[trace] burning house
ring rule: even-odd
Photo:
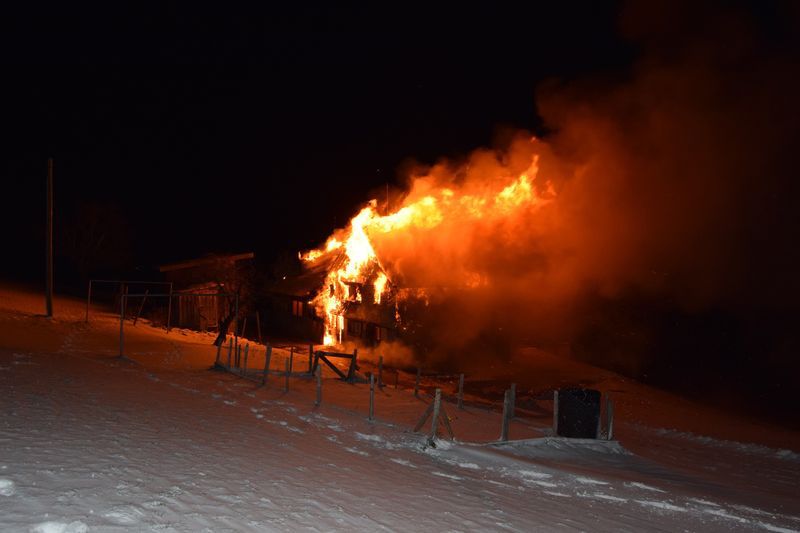
[[[345,269],[349,257],[343,252],[335,249],[306,259],[303,273],[296,276],[288,276],[276,282],[270,287],[265,300],[268,332],[273,335],[283,336],[329,345],[341,344],[348,341],[368,346],[374,345],[386,340],[394,340],[396,333],[396,317],[394,292],[385,273],[376,260],[356,276],[340,277],[330,274]]]
[[[458,170],[444,165],[413,179],[409,190],[396,209],[379,212],[376,200],[371,201],[354,216],[347,227],[335,231],[320,248],[299,254],[313,282],[294,294],[298,312],[319,317],[323,326],[322,339],[325,345],[339,344],[354,337],[370,344],[401,333],[404,341],[411,336],[419,338],[439,336],[450,346],[481,334],[488,328],[497,330],[492,304],[519,291],[518,272],[530,276],[534,245],[519,253],[521,237],[533,235],[531,221],[555,196],[551,181],[538,179],[537,142],[533,139],[520,141],[511,153],[476,152],[468,164]],[[413,346],[424,344],[414,339]],[[518,271],[519,264],[527,266]]]

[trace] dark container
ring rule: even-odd
[[[558,422],[557,435],[572,438],[585,438],[592,439],[597,438],[598,423],[600,416],[600,403],[601,395],[599,391],[591,389],[562,389],[558,391]]]

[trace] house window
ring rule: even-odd
[[[295,316],[302,317],[303,315],[303,302],[298,300],[293,300],[292,303],[292,314]]]
[[[361,321],[353,320],[347,320],[347,329],[348,335],[357,337],[361,337],[362,334],[363,324]]]

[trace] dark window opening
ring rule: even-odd
[[[363,324],[361,321],[353,320],[347,320],[347,329],[348,335],[352,336],[361,337],[363,328]]]

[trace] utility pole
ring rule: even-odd
[[[47,174],[47,198],[46,202],[47,208],[46,243],[46,317],[52,317],[53,313],[52,299],[53,295],[53,159],[48,157]]]

